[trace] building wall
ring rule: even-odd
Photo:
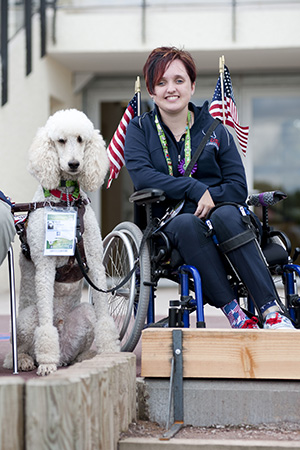
[[[223,53],[231,72],[242,125],[253,125],[253,98],[276,94],[293,96],[300,92],[300,36],[299,32],[300,12],[300,2],[290,2],[238,1],[236,11],[232,9],[230,1],[188,2],[148,1],[149,6],[144,11],[141,7],[141,1],[61,0],[58,4],[55,28],[55,41],[52,40],[52,11],[48,11],[48,27],[47,56],[40,59],[39,26],[39,15],[33,17],[33,70],[29,76],[25,77],[25,34],[22,30],[9,42],[9,101],[0,111],[1,189],[16,202],[30,202],[37,183],[26,170],[28,148],[38,127],[43,126],[49,115],[57,109],[75,107],[86,111],[97,127],[101,125],[101,103],[113,101],[126,102],[132,97],[136,75],[141,75],[143,65],[150,50],[159,45],[175,45],[190,50],[195,58],[199,73],[196,99],[211,98],[218,75],[218,59]],[[247,159],[244,159],[250,186],[253,180],[253,161],[256,150],[253,146],[261,143],[261,134],[256,136],[252,128]],[[0,269],[0,292],[7,289],[7,270],[5,262]],[[98,217],[100,217],[100,194],[96,193],[92,197]],[[269,122],[265,134],[274,133],[274,122]],[[17,258],[19,245],[17,237],[14,246]],[[142,97],[146,100],[147,94],[143,85]]]
[[[109,7],[101,0],[92,2],[82,1],[78,7],[78,2],[61,0],[58,4],[57,25],[57,44],[49,45],[49,52],[58,59],[64,58],[65,64],[81,70],[91,70],[104,73],[129,72],[141,68],[146,54],[153,48],[160,45],[169,45],[182,46],[193,52],[200,72],[212,72],[218,69],[217,55],[225,51],[231,68],[244,72],[258,70],[262,68],[270,71],[274,69],[288,70],[292,68],[299,70],[299,50],[300,38],[298,30],[300,15],[300,3],[285,1],[237,1],[237,7],[233,9],[230,1],[166,2],[148,1],[145,10],[141,6],[142,2],[122,1],[112,2]],[[124,6],[113,7],[117,3]],[[74,61],[76,53],[79,57]]]
[[[23,29],[9,42],[9,61],[8,102],[0,110],[0,117],[1,185],[0,189],[16,203],[30,202],[37,187],[37,181],[27,172],[28,150],[38,128],[44,125],[49,115],[57,109],[73,107],[81,108],[81,94],[74,95],[72,83],[72,72],[50,57],[40,59],[39,34],[39,19],[36,15],[33,20],[33,69],[31,75],[25,76],[25,34]],[[8,273],[6,261],[0,268],[0,293],[8,290]],[[19,280],[19,274],[18,267],[19,241],[17,236],[13,247],[15,252],[17,284]]]

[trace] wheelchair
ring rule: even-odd
[[[103,262],[106,271],[107,287],[113,291],[109,294],[109,308],[119,330],[122,351],[133,351],[138,343],[143,329],[150,326],[161,327],[190,327],[190,314],[196,312],[196,327],[205,327],[203,307],[207,300],[202,296],[201,279],[196,267],[185,265],[176,249],[172,248],[163,230],[156,226],[157,220],[153,215],[153,205],[165,200],[164,192],[158,189],[143,189],[132,194],[129,200],[139,207],[144,208],[146,221],[142,228],[131,222],[121,222],[103,240],[104,251]],[[262,238],[258,245],[263,259],[267,264],[278,294],[277,302],[283,312],[289,316],[296,328],[300,328],[300,298],[298,294],[298,287],[300,272],[300,265],[294,264],[300,253],[298,246],[292,255],[291,240],[282,232],[274,229],[269,225],[268,212],[269,206],[285,199],[286,195],[279,191],[250,195],[247,205],[262,206]],[[156,322],[155,311],[156,290],[159,280],[165,278],[179,284],[179,299],[171,300],[167,317]],[[224,262],[228,269],[228,278],[241,306],[251,318],[258,313],[242,281],[225,256]]]

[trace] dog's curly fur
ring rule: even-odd
[[[17,335],[18,347],[18,370],[32,370],[38,365],[37,375],[46,375],[57,370],[57,366],[66,365],[90,356],[90,348],[95,338],[97,352],[117,352],[120,348],[118,333],[113,319],[109,313],[106,294],[93,290],[93,305],[81,302],[82,280],[71,283],[59,283],[55,281],[56,268],[67,263],[68,257],[58,256],[44,256],[45,229],[44,220],[44,208],[30,212],[27,230],[27,238],[31,253],[31,262],[20,254],[21,278]],[[59,111],[49,118],[45,126],[39,130],[29,151],[29,172],[39,181],[40,185],[34,196],[33,201],[38,202],[45,200],[43,188],[50,190],[59,188],[61,180],[76,180],[80,185],[80,194],[83,199],[88,197],[84,191],[92,191],[97,189],[103,184],[109,165],[104,140],[84,113],[74,109]],[[97,221],[91,206],[87,204],[84,216],[84,230],[83,237],[90,278],[102,289],[106,289],[106,279],[102,259],[103,252],[101,235]],[[12,355],[7,355],[4,364],[6,368],[12,367]],[[53,203],[58,203],[59,199],[51,195],[46,199]]]

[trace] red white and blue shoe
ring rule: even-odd
[[[266,317],[264,324],[264,329],[274,329],[272,330],[279,329],[294,329],[295,331],[295,328],[290,320],[285,316],[277,312],[270,312]]]

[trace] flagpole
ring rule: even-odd
[[[137,115],[140,116],[141,114],[141,87],[140,78],[138,75],[135,84],[135,92],[137,95]]]
[[[222,103],[223,121],[224,126],[226,121],[225,113],[224,94],[224,72],[225,58],[223,54],[219,59],[219,67],[220,79],[221,87]]]

